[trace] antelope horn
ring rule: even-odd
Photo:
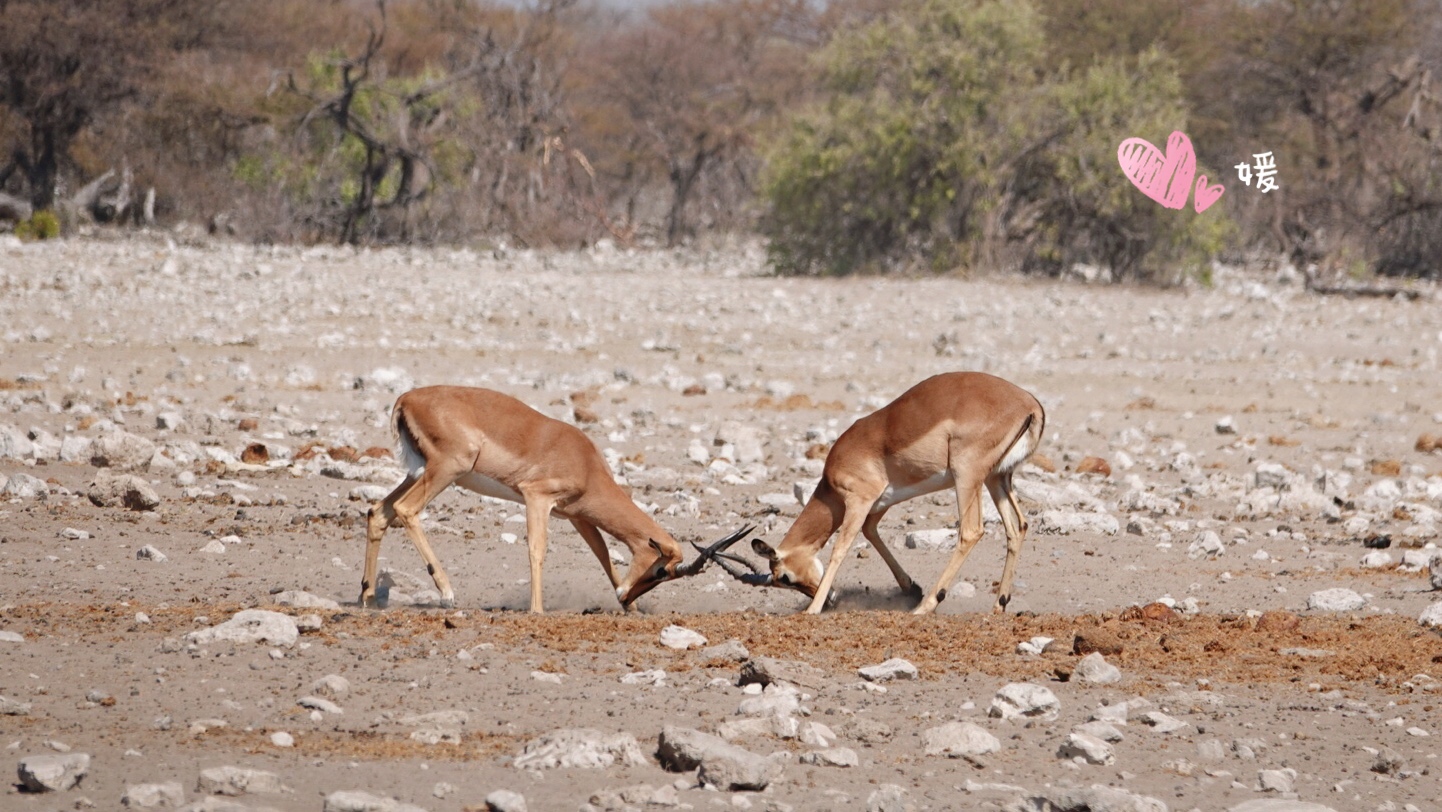
[[[725,550],[752,531],[753,526],[748,525],[714,542],[708,547],[703,548],[692,541],[692,545],[698,550],[698,555],[691,563],[678,565],[674,571],[674,578],[693,576],[700,573],[708,561],[713,560],[717,555],[735,558],[726,554]]]
[[[725,571],[735,579],[753,586],[770,586],[773,582],[773,575],[769,572],[763,572],[754,564],[744,557],[717,550],[705,551],[693,542],[699,551],[711,558]],[[739,564],[751,571],[745,572],[727,564],[728,561]]]

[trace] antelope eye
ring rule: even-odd
[[[668,574],[666,569],[666,565],[663,563],[656,566],[653,577],[658,578],[658,579],[667,577]]]

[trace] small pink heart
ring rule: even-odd
[[[1222,195],[1224,191],[1224,186],[1220,184],[1212,186],[1207,186],[1207,175],[1203,174],[1198,176],[1193,197],[1194,210],[1198,213],[1203,212],[1216,202]]]
[[[1195,173],[1196,161],[1194,150],[1189,138],[1180,131],[1173,131],[1168,139],[1166,154],[1144,139],[1135,137],[1124,140],[1118,147],[1118,162],[1130,181],[1148,197],[1167,208],[1181,209],[1192,190],[1192,181]]]

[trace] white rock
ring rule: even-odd
[[[164,807],[178,807],[184,803],[185,794],[182,785],[178,782],[133,785],[126,788],[121,800],[122,805],[128,808],[139,808],[146,809]]]
[[[715,446],[732,446],[734,450],[734,463],[741,465],[752,463],[765,462],[766,456],[764,448],[765,436],[759,428],[735,421],[725,421],[719,427],[713,442]]]
[[[1141,714],[1140,719],[1143,723],[1151,727],[1159,733],[1171,733],[1179,731],[1189,726],[1187,722],[1182,721],[1158,711],[1152,711]]]
[[[9,474],[8,480],[0,488],[0,495],[25,500],[31,500],[48,493],[49,485],[43,480],[32,475],[21,472]]]
[[[1193,559],[1208,558],[1214,558],[1224,554],[1226,547],[1219,534],[1214,531],[1209,530],[1200,533],[1190,545],[1188,549],[1188,556]]]
[[[1258,774],[1258,785],[1263,792],[1275,792],[1280,794],[1291,793],[1297,772],[1289,768],[1284,770],[1260,770]]]
[[[1058,756],[1062,758],[1070,759],[1079,757],[1089,764],[1098,765],[1109,765],[1115,762],[1115,753],[1111,745],[1099,738],[1080,732],[1074,732],[1069,734],[1067,739],[1059,749]]]
[[[1383,551],[1377,550],[1369,552],[1362,557],[1359,563],[1362,568],[1367,569],[1380,569],[1389,568],[1394,565],[1394,560],[1390,553]]]
[[[1042,636],[1036,636],[1027,641],[1019,643],[1016,650],[1018,654],[1029,655],[1040,655],[1054,642],[1053,638]]]
[[[857,672],[862,678],[872,682],[886,682],[895,679],[915,680],[920,676],[916,667],[907,660],[899,658],[893,658],[877,665],[860,668]]]
[[[156,448],[153,442],[145,438],[120,430],[114,430],[92,441],[90,448],[90,463],[97,467],[107,467],[119,470],[130,470],[142,468],[148,464],[156,452]]]
[[[284,731],[278,731],[271,734],[270,740],[273,745],[283,748],[294,747],[294,738],[292,734]]]
[[[338,675],[330,674],[316,680],[311,686],[311,691],[316,695],[336,700],[344,699],[349,694],[350,686],[348,679]]]
[[[836,733],[828,726],[819,722],[808,721],[800,725],[797,738],[804,744],[820,748],[830,748],[837,739]]]
[[[803,753],[798,761],[803,764],[823,766],[848,767],[854,767],[859,765],[859,759],[855,751],[849,748],[831,748]]]
[[[796,506],[797,501],[793,494],[783,493],[766,493],[761,494],[756,497],[757,502],[765,506],[779,508]]]
[[[382,797],[359,791],[341,791],[331,793],[324,798],[323,812],[427,812],[423,808],[391,798]]]
[[[710,452],[699,438],[692,438],[687,450],[687,458],[692,462],[699,465],[704,466],[710,461]]]
[[[654,685],[658,686],[663,684],[666,678],[666,672],[661,669],[653,669],[644,671],[629,673],[620,678],[621,684],[636,685]]]
[[[20,634],[15,632],[0,630],[0,643],[23,643],[26,639]]]
[[[1047,510],[1038,515],[1036,522],[1036,531],[1043,534],[1070,535],[1081,533],[1113,536],[1118,534],[1121,528],[1118,520],[1110,514],[1097,512],[1078,512],[1054,510]]]
[[[1106,742],[1120,742],[1124,736],[1111,724],[1106,722],[1093,720],[1077,726],[1076,731]]]
[[[797,503],[804,505],[809,501],[819,484],[819,480],[809,480],[807,481],[798,481],[793,483],[793,495]]]
[[[1001,688],[993,698],[988,715],[1006,720],[1035,719],[1042,721],[1054,721],[1060,713],[1060,703],[1056,696],[1046,687],[1029,683],[1011,683]]]
[[[200,772],[197,788],[199,792],[214,795],[237,796],[254,793],[275,794],[285,792],[286,788],[276,774],[270,772],[227,765],[205,769]]]
[[[616,765],[629,766],[644,764],[647,760],[635,738],[630,733],[605,734],[597,730],[580,728],[556,730],[529,741],[512,763],[515,768],[535,770],[576,767],[585,768],[608,768]]]
[[[1117,667],[1107,662],[1099,652],[1094,652],[1082,658],[1078,663],[1075,669],[1075,674],[1077,678],[1084,682],[1095,684],[1112,684],[1121,681],[1121,672]]]
[[[1366,599],[1354,591],[1346,588],[1333,588],[1312,593],[1308,599],[1308,608],[1320,611],[1342,612],[1359,610],[1365,607],[1367,603]]]
[[[941,726],[924,731],[922,737],[925,754],[931,756],[942,755],[954,758],[971,757],[983,755],[999,751],[1001,747],[1000,741],[992,734],[974,723],[966,722],[952,722]]]
[[[677,650],[685,650],[705,646],[708,642],[707,638],[695,631],[673,624],[666,627],[660,632],[660,642],[666,647]]]
[[[907,794],[905,789],[897,785],[891,784],[883,784],[869,795],[866,804],[866,812],[914,812],[915,807],[907,802]]]
[[[327,699],[315,696],[305,696],[296,702],[300,707],[338,715],[344,713],[343,709],[335,703]]]
[[[201,645],[223,642],[248,643],[262,641],[272,645],[289,647],[295,644],[299,634],[295,621],[290,616],[266,610],[249,609],[240,611],[230,619],[221,624],[185,635],[185,640]]]
[[[297,608],[316,609],[335,611],[341,608],[340,604],[334,600],[315,595],[304,591],[292,590],[279,592],[272,597],[272,601],[278,605]]]
[[[1419,617],[1419,623],[1430,628],[1442,628],[1442,599],[1431,604],[1423,611]]]
[[[1217,434],[1226,435],[1231,435],[1236,434],[1236,429],[1233,418],[1230,414],[1219,419],[1214,425],[1214,429]]]
[[[383,500],[389,493],[389,489],[381,485],[367,484],[354,487],[348,493],[349,501],[359,501],[365,503],[374,503]]]
[[[139,560],[148,560],[158,563],[162,563],[168,560],[168,557],[158,549],[151,545],[146,545],[136,551],[136,558]]]
[[[487,795],[484,800],[488,812],[529,812],[526,800],[521,794],[507,790],[496,790]]]
[[[1320,804],[1295,800],[1273,799],[1254,799],[1229,807],[1227,812],[1337,812],[1334,808]]]
[[[207,544],[200,548],[199,552],[209,554],[224,554],[226,550],[225,544],[217,539],[211,539]]]
[[[32,792],[45,792],[69,790],[77,786],[88,772],[90,761],[90,755],[83,753],[33,755],[21,759],[17,769],[20,782],[25,789]]]
[[[907,532],[905,536],[904,543],[907,548],[933,551],[950,550],[956,548],[958,541],[958,534],[956,530],[950,529],[932,529]]]
[[[1264,461],[1258,463],[1254,475],[1254,485],[1258,488],[1271,488],[1280,489],[1289,483],[1291,479],[1291,473],[1286,467],[1276,463]]]

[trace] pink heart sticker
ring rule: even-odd
[[[1129,180],[1148,197],[1167,208],[1181,209],[1192,191],[1192,182],[1196,167],[1195,153],[1189,138],[1180,131],[1173,131],[1169,137],[1165,153],[1143,138],[1127,138],[1118,147],[1118,161]]]
[[[1194,210],[1198,213],[1203,212],[1216,202],[1222,195],[1224,191],[1224,186],[1220,184],[1212,186],[1207,186],[1207,176],[1203,174],[1198,176],[1193,197]]]

